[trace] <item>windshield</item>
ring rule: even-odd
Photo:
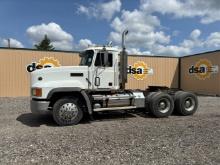
[[[94,53],[94,51],[92,50],[86,50],[86,51],[80,54],[81,58],[80,65],[83,66],[90,66],[91,65]]]

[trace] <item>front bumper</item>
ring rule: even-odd
[[[52,112],[48,110],[49,104],[51,102],[47,101],[33,100],[32,99],[30,104],[31,106],[31,112],[35,114],[47,114]]]

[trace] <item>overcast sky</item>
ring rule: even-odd
[[[112,40],[113,45],[120,46],[121,40],[121,33],[124,29],[128,29],[129,33],[127,37],[127,47],[130,54],[134,54],[179,56],[192,54],[207,51],[220,49],[220,0],[82,0],[31,0],[0,0],[0,47],[7,46],[7,39],[10,38],[12,47],[20,47],[31,48],[42,39],[45,34],[51,39],[52,43],[57,50],[81,50],[92,44],[106,44]]]

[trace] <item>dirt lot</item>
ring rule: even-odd
[[[220,98],[210,97],[199,97],[200,104],[198,112],[194,116],[184,117],[174,115],[168,118],[162,119],[153,118],[139,111],[129,112],[117,112],[105,114],[99,114],[93,122],[86,119],[78,125],[66,127],[57,127],[51,116],[35,116],[30,113],[29,106],[29,98],[0,98],[0,164],[81,164],[220,164]]]

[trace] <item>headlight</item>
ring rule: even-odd
[[[32,96],[34,96],[41,97],[42,95],[42,88],[32,88],[31,92]]]

